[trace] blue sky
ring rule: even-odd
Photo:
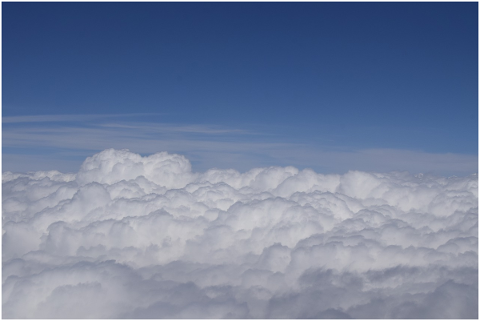
[[[21,171],[54,169],[75,172],[86,157],[106,148],[127,148],[134,152],[149,154],[163,150],[185,154],[191,161],[196,171],[216,167],[243,170],[258,166],[287,165],[312,168],[320,172],[342,172],[352,169],[375,171],[406,170],[413,172],[431,172],[445,175],[477,172],[478,136],[478,3],[464,3],[2,3],[2,150],[3,170]]]

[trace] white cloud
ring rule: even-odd
[[[77,174],[63,174],[56,171],[21,174],[3,172],[3,318],[10,318],[390,318],[476,318],[478,313],[478,179],[476,175],[450,178],[394,172],[386,173],[351,171],[342,175],[325,175],[292,167],[255,168],[243,173],[232,170],[211,169],[202,173],[194,173],[186,157],[165,152],[143,157],[125,150],[109,149],[86,159]]]

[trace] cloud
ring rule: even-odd
[[[289,167],[254,168],[243,173],[233,170],[212,169],[202,172],[193,172],[189,160],[183,156],[164,152],[142,157],[127,150],[108,149],[85,160],[77,174],[64,174],[58,171],[22,173],[3,172],[3,318],[478,318],[478,179],[476,174],[462,177],[445,177],[394,172],[384,173],[350,171],[344,174],[318,174],[312,170]]]
[[[310,136],[287,135],[275,128],[236,128],[203,124],[171,124],[164,122],[155,122],[154,114],[145,122],[146,114],[138,114],[126,115],[47,115],[4,117],[3,122],[2,140],[3,148],[2,162],[4,170],[12,171],[43,170],[61,170],[65,172],[75,172],[86,157],[107,148],[128,149],[141,154],[150,154],[162,149],[186,155],[192,162],[194,170],[205,171],[211,168],[235,168],[244,172],[254,167],[268,167],[274,165],[286,166],[291,165],[301,168],[312,168],[318,172],[329,173],[344,173],[350,170],[373,171],[387,172],[392,171],[408,171],[412,173],[430,173],[438,175],[456,175],[463,176],[478,172],[478,156],[469,154],[441,153],[381,148],[373,149],[356,149],[346,146],[339,150],[339,142],[325,140],[313,142]]]
[[[2,123],[6,124],[21,123],[26,123],[61,122],[69,122],[90,121],[111,118],[143,116],[151,116],[160,115],[162,114],[144,113],[135,113],[131,114],[94,114],[60,115],[39,115],[17,116],[12,116],[2,117]]]

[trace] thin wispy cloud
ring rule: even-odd
[[[420,151],[385,149],[369,149],[335,148],[327,144],[314,144],[292,140],[288,141],[275,139],[275,136],[257,129],[228,128],[217,125],[182,125],[128,121],[114,122],[110,119],[106,120],[90,118],[88,122],[76,119],[75,124],[62,125],[70,118],[63,119],[59,117],[55,126],[33,126],[28,123],[23,124],[19,122],[10,127],[4,126],[3,137],[3,147],[13,149],[4,153],[4,170],[18,170],[18,150],[41,147],[61,150],[63,154],[74,151],[78,155],[87,155],[93,151],[98,151],[108,148],[128,148],[135,152],[147,154],[159,151],[168,151],[186,154],[193,159],[196,170],[204,170],[210,167],[248,169],[255,166],[290,165],[313,168],[326,172],[344,172],[351,169],[388,171],[399,170],[407,170],[415,173],[424,172],[453,175],[463,175],[477,172],[478,157],[473,155],[429,153]],[[78,160],[76,167],[69,169],[74,172],[80,164]],[[82,150],[86,152],[78,154]]]
[[[105,119],[120,118],[124,117],[128,118],[140,116],[157,116],[162,115],[155,113],[132,113],[128,114],[81,114],[71,115],[73,114],[65,115],[39,115],[17,116],[12,116],[2,117],[2,123],[9,124],[14,123],[49,122],[74,122]]]
[[[87,117],[88,122],[80,118],[72,121],[70,117],[60,117],[48,118],[48,121],[54,121],[54,125],[40,125],[36,126],[29,123],[4,124],[3,137],[4,152],[3,157],[4,170],[22,171],[52,168],[54,161],[65,171],[76,171],[83,158],[93,151],[98,151],[107,148],[129,148],[140,153],[153,153],[159,150],[165,150],[188,153],[196,162],[197,169],[205,169],[209,166],[224,167],[234,167],[241,164],[242,170],[254,166],[266,151],[272,148],[282,149],[288,149],[289,144],[285,143],[263,141],[258,137],[267,136],[257,131],[215,125],[175,124],[131,121],[113,122],[114,117],[104,120],[103,118]],[[53,150],[50,154],[52,161],[39,162],[35,164],[40,167],[28,169],[24,167],[34,155],[38,155],[39,159],[45,159],[45,154],[41,152],[37,153],[36,149]],[[76,157],[77,162],[72,161],[72,157]],[[262,155],[251,157],[256,153]],[[214,159],[218,160],[212,163]]]

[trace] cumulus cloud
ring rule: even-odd
[[[145,157],[123,150],[109,149],[86,159],[77,174],[64,174],[57,171],[26,173],[3,172],[3,318],[478,318],[478,175],[450,178],[401,172],[375,173],[352,171],[342,175],[325,175],[292,167],[255,168],[243,173],[233,170],[211,169],[200,173],[192,172],[190,162],[183,156],[163,152]]]

